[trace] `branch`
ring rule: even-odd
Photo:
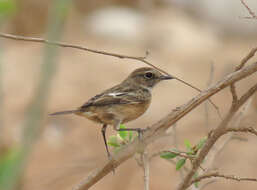
[[[257,16],[255,14],[244,1],[245,0],[240,0],[244,7],[246,8],[248,12],[251,16],[252,17],[245,17],[243,18],[252,19],[257,19]]]
[[[191,185],[204,179],[206,179],[214,177],[224,178],[226,179],[238,181],[250,181],[257,182],[257,179],[255,178],[247,178],[243,177],[245,178],[235,176],[233,175],[226,175],[220,174],[217,172],[213,172],[211,173],[202,175],[198,177],[193,180],[192,181],[190,185]]]
[[[222,134],[223,135],[230,132],[242,132],[251,133],[257,136],[257,130],[251,127],[244,127],[242,128],[228,128],[223,131]]]
[[[138,147],[146,146],[151,143],[165,133],[168,128],[182,118],[187,114],[213,95],[225,88],[229,86],[233,83],[249,76],[257,71],[257,62],[256,62],[238,71],[231,73],[215,84],[211,86],[192,99],[187,103],[174,110],[167,115],[162,119],[156,123],[150,126],[143,134],[140,140],[136,139],[135,141],[130,144],[126,146],[119,152],[109,161],[107,161],[101,166],[93,172],[78,185],[73,190],[84,190],[88,189],[110,172],[112,171],[113,167],[117,167],[124,162],[133,156],[138,151]],[[201,160],[199,164],[200,166]]]

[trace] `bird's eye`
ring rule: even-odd
[[[149,79],[153,78],[154,74],[152,72],[148,72],[144,74],[144,77],[148,79]]]

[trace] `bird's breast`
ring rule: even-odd
[[[128,121],[134,120],[141,116],[141,115],[145,113],[148,108],[150,104],[150,101],[144,101],[146,102],[132,104],[128,105],[124,106],[126,107],[118,108],[119,115],[120,113],[123,117],[123,123],[130,122]]]

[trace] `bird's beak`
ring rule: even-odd
[[[165,75],[167,76],[163,75],[159,77],[161,78],[159,79],[164,80],[169,80],[175,78],[170,75]]]

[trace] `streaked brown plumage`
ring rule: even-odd
[[[102,131],[103,136],[108,156],[109,158],[110,155],[106,141],[105,133],[107,125],[112,125],[116,131],[126,130],[131,130],[140,132],[140,129],[131,128],[123,129],[119,128],[120,124],[128,122],[137,118],[143,114],[148,108],[150,104],[151,100],[151,89],[158,83],[162,80],[172,79],[172,76],[166,76],[162,74],[158,71],[152,68],[147,67],[143,67],[135,70],[121,83],[111,88],[106,90],[100,94],[96,95],[76,110],[57,112],[49,115],[55,115],[68,114],[72,113],[81,116],[85,117],[95,122],[103,124]]]

